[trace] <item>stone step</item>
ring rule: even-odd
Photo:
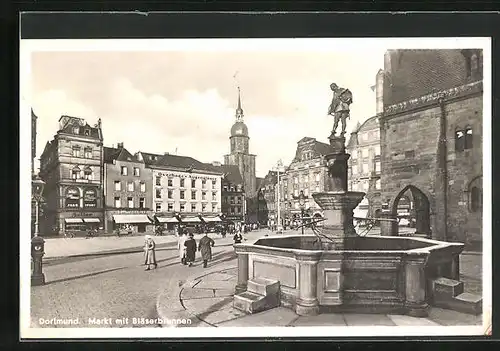
[[[274,308],[279,306],[279,294],[274,294],[265,296],[251,292],[247,291],[236,295],[234,295],[233,306],[234,308],[245,312],[251,314]]]
[[[433,297],[434,301],[446,301],[450,300],[464,292],[464,286],[463,282],[447,278],[442,277],[432,280],[432,289]]]
[[[462,293],[457,296],[453,297],[452,299],[448,300],[435,301],[434,305],[438,307],[455,310],[455,311],[477,315],[482,313],[482,298],[481,296],[469,293]]]
[[[275,294],[279,293],[280,286],[279,281],[262,278],[253,278],[247,281],[247,291],[266,296],[268,295]]]

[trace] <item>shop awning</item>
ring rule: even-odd
[[[205,222],[221,222],[222,220],[218,217],[202,217]]]
[[[157,221],[161,223],[178,223],[178,222],[177,218],[173,217],[156,217]]]
[[[136,223],[143,224],[141,223],[149,224],[152,222],[151,221],[147,215],[142,214],[138,214],[132,215],[113,215],[113,218],[116,224],[132,224]]]
[[[197,217],[185,217],[187,218],[182,218],[182,222],[201,222],[201,220]]]
[[[100,219],[98,218],[85,218],[82,220],[86,223],[100,223]]]
[[[83,223],[83,220],[80,218],[65,218],[65,223]]]

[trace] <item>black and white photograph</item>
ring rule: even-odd
[[[81,40],[23,39],[20,43],[20,318],[22,338],[140,338],[352,336],[440,336],[486,335],[491,325],[491,44],[489,38],[440,38],[158,39],[103,39]]]

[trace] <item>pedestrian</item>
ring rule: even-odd
[[[215,243],[213,239],[208,236],[208,232],[205,232],[205,234],[200,240],[198,247],[198,251],[202,252],[201,253],[202,258],[203,262],[203,268],[206,268],[207,266],[208,261],[212,259],[212,249],[211,249],[214,245]]]
[[[150,266],[153,265],[156,270],[157,266],[157,265],[155,253],[155,243],[151,236],[146,234],[145,239],[145,244],[144,248],[145,254],[145,262],[144,264],[148,267],[144,270],[150,270]]]
[[[195,241],[193,233],[189,233],[188,238],[184,243],[184,245],[186,248],[186,261],[188,264],[190,268],[195,260],[196,252],[196,241]]]
[[[186,248],[184,245],[185,242],[187,238],[185,234],[184,236],[184,233],[180,233],[178,240],[178,244],[179,256],[182,264],[184,265],[188,264],[186,262]]]
[[[233,238],[234,244],[240,244],[242,242],[243,238],[243,237],[240,231],[238,231],[234,236]]]

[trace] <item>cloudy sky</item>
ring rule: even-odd
[[[229,152],[229,131],[233,123],[237,98],[237,86],[241,86],[242,104],[250,136],[250,152],[257,155],[257,176],[263,177],[281,158],[286,165],[294,158],[297,141],[306,135],[326,142],[333,123],[332,117],[326,114],[331,99],[330,82],[351,89],[354,97],[347,129],[348,134],[358,122],[375,115],[375,93],[371,90],[377,71],[383,67],[383,55],[386,49],[382,45],[358,46],[351,50],[304,49],[299,46],[288,46],[282,50],[246,49],[240,45],[235,51],[226,46],[224,50],[191,48],[187,50],[176,49],[131,51],[120,50],[36,51],[31,53],[31,105],[38,118],[37,151],[38,158],[46,142],[52,139],[58,128],[58,118],[64,114],[82,117],[90,124],[95,124],[100,116],[103,126],[104,143],[107,147],[122,141],[130,152],[142,151],[156,153],[168,152],[191,156],[203,162],[223,161],[223,155]]]

